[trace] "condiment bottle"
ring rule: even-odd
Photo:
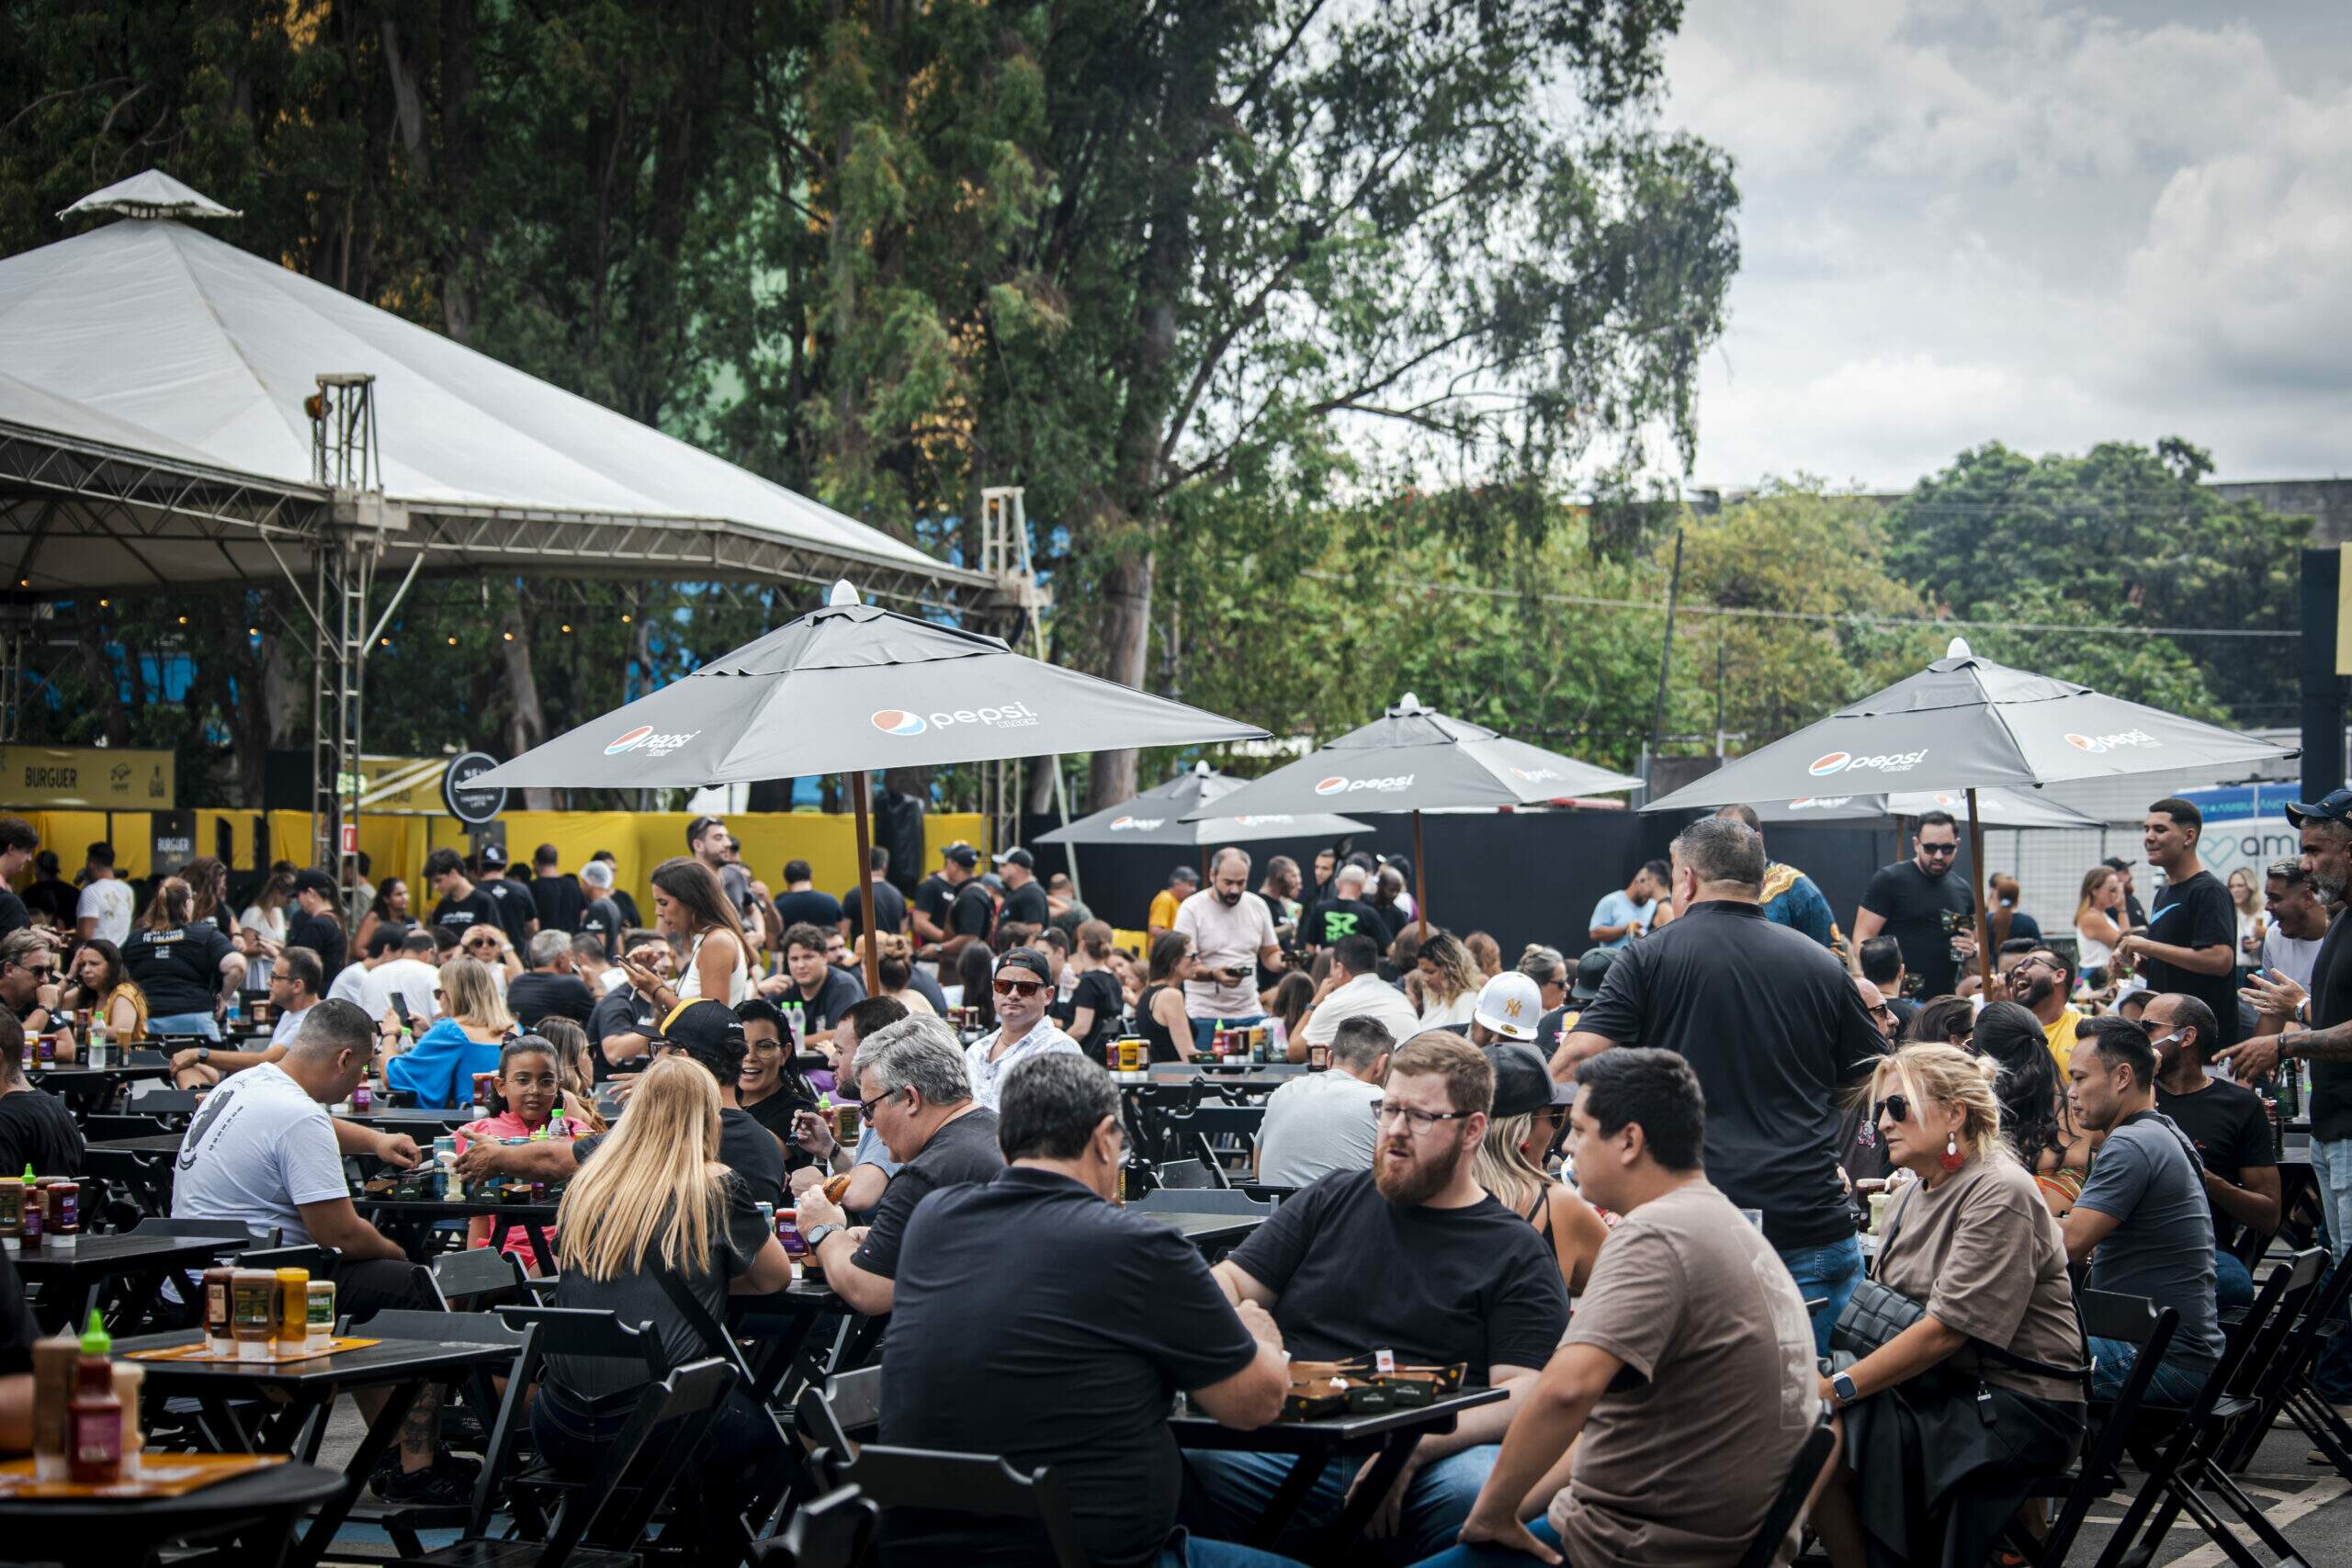
[[[68,1455],[68,1407],[73,1398],[80,1345],[70,1333],[62,1331],[36,1342],[32,1348],[34,1372],[33,1440],[37,1477],[46,1480],[67,1480],[71,1469]]]
[[[208,1348],[222,1355],[234,1354],[236,1348],[232,1299],[236,1269],[223,1266],[206,1269],[202,1277],[205,1336]]]
[[[69,1179],[51,1180],[45,1189],[46,1213],[51,1245],[66,1249],[74,1249],[80,1237],[79,1211],[79,1183]]]
[[[115,1394],[121,1406],[121,1478],[133,1480],[140,1475],[143,1455],[143,1425],[140,1409],[145,1372],[143,1366],[135,1361],[122,1360],[112,1363],[111,1371]]]
[[[274,1272],[275,1292],[276,1338],[278,1351],[282,1354],[300,1349],[308,1335],[308,1269],[300,1268],[280,1268]]]
[[[276,1275],[267,1269],[237,1269],[232,1283],[232,1328],[240,1360],[265,1361],[270,1359],[271,1342],[274,1335]]]
[[[37,1251],[42,1248],[45,1237],[45,1197],[28,1165],[26,1175],[22,1181],[23,1198],[19,1243],[24,1251]]]
[[[25,1193],[23,1183],[15,1177],[0,1178],[0,1247],[12,1252],[18,1248],[22,1233],[22,1219]]]
[[[329,1347],[334,1337],[336,1288],[334,1280],[313,1279],[306,1286],[306,1326],[305,1348],[310,1350],[323,1350]]]
[[[79,1347],[81,1353],[76,1371],[76,1388],[68,1408],[68,1453],[70,1479],[80,1485],[107,1485],[119,1481],[123,1450],[123,1408],[115,1390],[109,1354],[112,1344],[97,1309],[92,1309]]]

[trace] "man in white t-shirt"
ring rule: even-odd
[[[280,1058],[233,1074],[210,1091],[189,1126],[175,1161],[172,1213],[175,1218],[241,1220],[255,1230],[257,1240],[330,1247],[341,1253],[334,1270],[338,1313],[363,1319],[384,1308],[435,1309],[402,1249],[356,1213],[341,1163],[345,1153],[369,1153],[401,1168],[413,1168],[422,1156],[413,1139],[379,1133],[328,1114],[326,1105],[347,1100],[373,1059],[375,1023],[356,1004],[319,1001]],[[378,1491],[389,1501],[464,1501],[470,1495],[472,1471],[436,1450],[438,1390],[426,1388],[401,1430],[399,1472],[378,1477]],[[387,1395],[369,1390],[360,1405],[372,1423]]]
[[[1289,1060],[1305,1062],[1308,1044],[1333,1044],[1340,1026],[1351,1018],[1364,1017],[1378,1021],[1395,1041],[1405,1041],[1421,1030],[1417,1014],[1401,992],[1378,977],[1379,948],[1372,935],[1355,931],[1333,944],[1330,972],[1289,1045]]]
[[[1381,1021],[1361,1014],[1340,1022],[1332,1042],[1330,1071],[1301,1075],[1270,1095],[1257,1140],[1258,1180],[1269,1186],[1300,1188],[1333,1171],[1371,1169],[1376,1143],[1375,1108],[1380,1104],[1389,1056],[1397,1042]]]
[[[334,978],[327,992],[328,999],[345,1000],[367,1009],[367,982],[368,975],[399,956],[407,928],[390,922],[380,923],[370,936],[366,953],[345,966]]]
[[[438,999],[437,944],[431,930],[413,927],[402,938],[399,953],[368,975],[361,1004],[375,1020],[385,1021],[390,1015],[395,995],[405,1004],[412,1028],[420,1034],[440,1013]]]
[[[136,897],[129,884],[119,877],[114,868],[115,852],[109,842],[100,841],[89,845],[86,870],[88,881],[77,903],[77,925],[82,941],[99,936],[119,947],[130,935]]]
[[[1216,1026],[1259,1023],[1265,1016],[1259,991],[1281,971],[1281,949],[1272,917],[1264,900],[1249,891],[1250,859],[1245,851],[1227,846],[1211,859],[1207,886],[1185,898],[1179,907],[1172,930],[1191,938],[1199,977],[1185,982],[1186,1012],[1193,1026],[1196,1050],[1204,1051]]]
[[[2330,920],[2327,912],[2318,900],[2308,874],[2298,859],[2289,858],[2272,863],[2267,873],[2267,904],[2270,923],[2262,946],[2261,962],[2264,970],[2280,972],[2309,991],[2313,964]]]

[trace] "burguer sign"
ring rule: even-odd
[[[12,745],[0,747],[0,807],[113,809],[170,809],[175,803],[175,755],[171,751],[88,748],[68,749]]]

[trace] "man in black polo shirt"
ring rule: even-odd
[[[597,1081],[602,1081],[616,1069],[649,1054],[661,1013],[656,1002],[627,983],[616,986],[594,1006],[586,1027],[594,1051],[592,1062]],[[628,960],[662,977],[670,976],[673,967],[672,952],[666,943],[657,940],[641,942],[628,951]]]
[[[1761,836],[1735,818],[1713,818],[1688,826],[1673,843],[1675,920],[1619,953],[1600,990],[1552,1058],[1553,1076],[1569,1082],[1578,1063],[1614,1045],[1640,1045],[1678,1051],[1696,1072],[1708,1105],[1704,1161],[1711,1180],[1738,1207],[1761,1211],[1765,1233],[1807,1299],[1826,1299],[1813,1319],[1819,1353],[1827,1355],[1829,1331],[1860,1276],[1860,1253],[1838,1167],[1838,1091],[1873,1071],[1886,1045],[1849,975],[1829,953],[1798,931],[1766,920],[1758,902],[1766,866]]]
[[[2202,826],[2201,813],[2192,802],[2168,796],[2150,806],[2143,827],[2143,848],[2149,861],[2165,876],[2145,927],[2127,932],[2116,945],[2117,956],[2133,959],[2149,990],[2193,995],[2213,1011],[2221,1032],[2214,1044],[2217,1049],[2238,1041],[2236,908],[2224,885],[2203,867],[2197,851]]]
[[[1417,1034],[1394,1054],[1383,1088],[1373,1169],[1328,1174],[1289,1199],[1214,1271],[1231,1300],[1266,1306],[1294,1357],[1334,1360],[1387,1348],[1406,1364],[1469,1363],[1469,1381],[1508,1391],[1506,1399],[1464,1414],[1453,1432],[1423,1435],[1366,1529],[1382,1557],[1412,1562],[1451,1545],[1494,1463],[1515,1407],[1549,1358],[1567,1323],[1567,1293],[1551,1244],[1521,1215],[1494,1199],[1476,1182],[1475,1158],[1486,1134],[1495,1071],[1486,1053],[1449,1032]],[[1229,1540],[1246,1534],[1263,1515],[1292,1467],[1289,1454],[1191,1450],[1184,1521],[1203,1534]],[[1369,1461],[1328,1467],[1299,1508],[1300,1530],[1310,1533],[1337,1514]]]
[[[869,874],[876,930],[884,934],[902,934],[906,930],[909,912],[906,897],[888,880],[889,851],[878,845],[871,848]],[[862,936],[864,929],[863,907],[858,889],[852,887],[840,899],[842,934],[854,943]]]
[[[1035,875],[1034,856],[1024,847],[1015,846],[991,857],[1005,885],[1005,899],[998,919],[1004,921],[1014,921],[1042,929],[1052,921],[1049,901],[1045,888]]]
[[[2216,1240],[2216,1302],[2220,1308],[2251,1305],[2254,1285],[2246,1266],[2229,1251],[2244,1225],[2265,1236],[2276,1230],[2280,1217],[2281,1188],[2271,1126],[2259,1097],[2248,1088],[2211,1077],[2205,1065],[2216,1027],[2210,1009],[2197,998],[2165,992],[2148,1001],[2140,1021],[2158,1054],[2155,1107],[2190,1138],[2199,1156],[2206,1198],[2212,1213]]]
[[[977,874],[978,852],[968,845],[960,843],[950,847],[944,855],[944,874],[952,893],[942,921],[944,932],[937,952],[925,955],[952,960],[968,944],[987,945],[997,917],[996,905]]]
[[[563,930],[545,930],[531,938],[527,952],[530,970],[510,981],[507,993],[508,1010],[526,1030],[535,1029],[542,1019],[550,1015],[566,1017],[587,1027],[594,1014],[596,998],[575,972],[571,939]]]
[[[1912,859],[1883,867],[1871,877],[1858,910],[1850,941],[1857,955],[1861,944],[1883,931],[1897,938],[1905,968],[1922,978],[1924,995],[1931,997],[1954,992],[1962,963],[1974,956],[1973,927],[1954,924],[1975,908],[1969,877],[1953,875],[1960,847],[1956,825],[1950,813],[1932,810],[1918,817]]]
[[[555,844],[544,843],[538,846],[533,857],[533,875],[529,887],[540,929],[572,933],[579,931],[586,900],[578,879],[560,872],[560,855]]]
[[[430,923],[455,932],[461,940],[465,930],[481,921],[502,925],[497,902],[472,882],[462,859],[454,849],[444,847],[430,853],[424,867],[424,877],[440,897]]]
[[[495,842],[483,845],[479,856],[481,878],[477,888],[492,901],[501,926],[508,937],[510,945],[520,953],[537,927],[537,911],[529,888],[527,876],[519,882],[510,874],[504,850]]]
[[[1197,1250],[1172,1228],[1113,1205],[1125,1148],[1116,1091],[1102,1067],[1066,1053],[1030,1059],[1005,1078],[997,1134],[1011,1166],[993,1180],[930,1193],[909,1219],[882,1380],[880,1441],[902,1447],[997,1453],[1023,1468],[1056,1468],[1091,1562],[1210,1568],[1242,1557],[1221,1542],[1190,1540],[1181,1559],[1172,1536],[1182,1472],[1166,1420],[1172,1394],[1182,1389],[1198,1410],[1236,1429],[1255,1429],[1278,1415],[1288,1383],[1281,1331],[1256,1303],[1230,1305]],[[882,1549],[884,1567],[1041,1562],[1052,1555],[1035,1528],[902,1508],[887,1517]]]
[[[813,924],[830,931],[837,928],[842,918],[842,901],[813,888],[813,869],[806,860],[795,858],[782,867],[786,890],[774,900],[780,929],[787,932],[794,925]]]
[[[831,926],[821,927],[805,922],[790,926],[784,933],[785,973],[759,982],[758,992],[776,1001],[779,1007],[801,1011],[805,1043],[814,1045],[829,1043],[838,1018],[866,996],[863,983],[853,972],[833,967],[825,961],[829,937],[838,936]]]

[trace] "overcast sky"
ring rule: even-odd
[[[1729,328],[1703,378],[1697,482],[1734,487],[1801,470],[1873,488],[1904,489],[1968,446],[1995,438],[2029,452],[2079,451],[2096,440],[2181,434],[2211,449],[2225,479],[2352,473],[2352,0],[2203,5],[2183,0],[2107,0],[2081,6],[2008,0],[1693,0],[1668,55],[1668,122],[1701,133],[1736,158],[1743,264],[1732,290]]]

